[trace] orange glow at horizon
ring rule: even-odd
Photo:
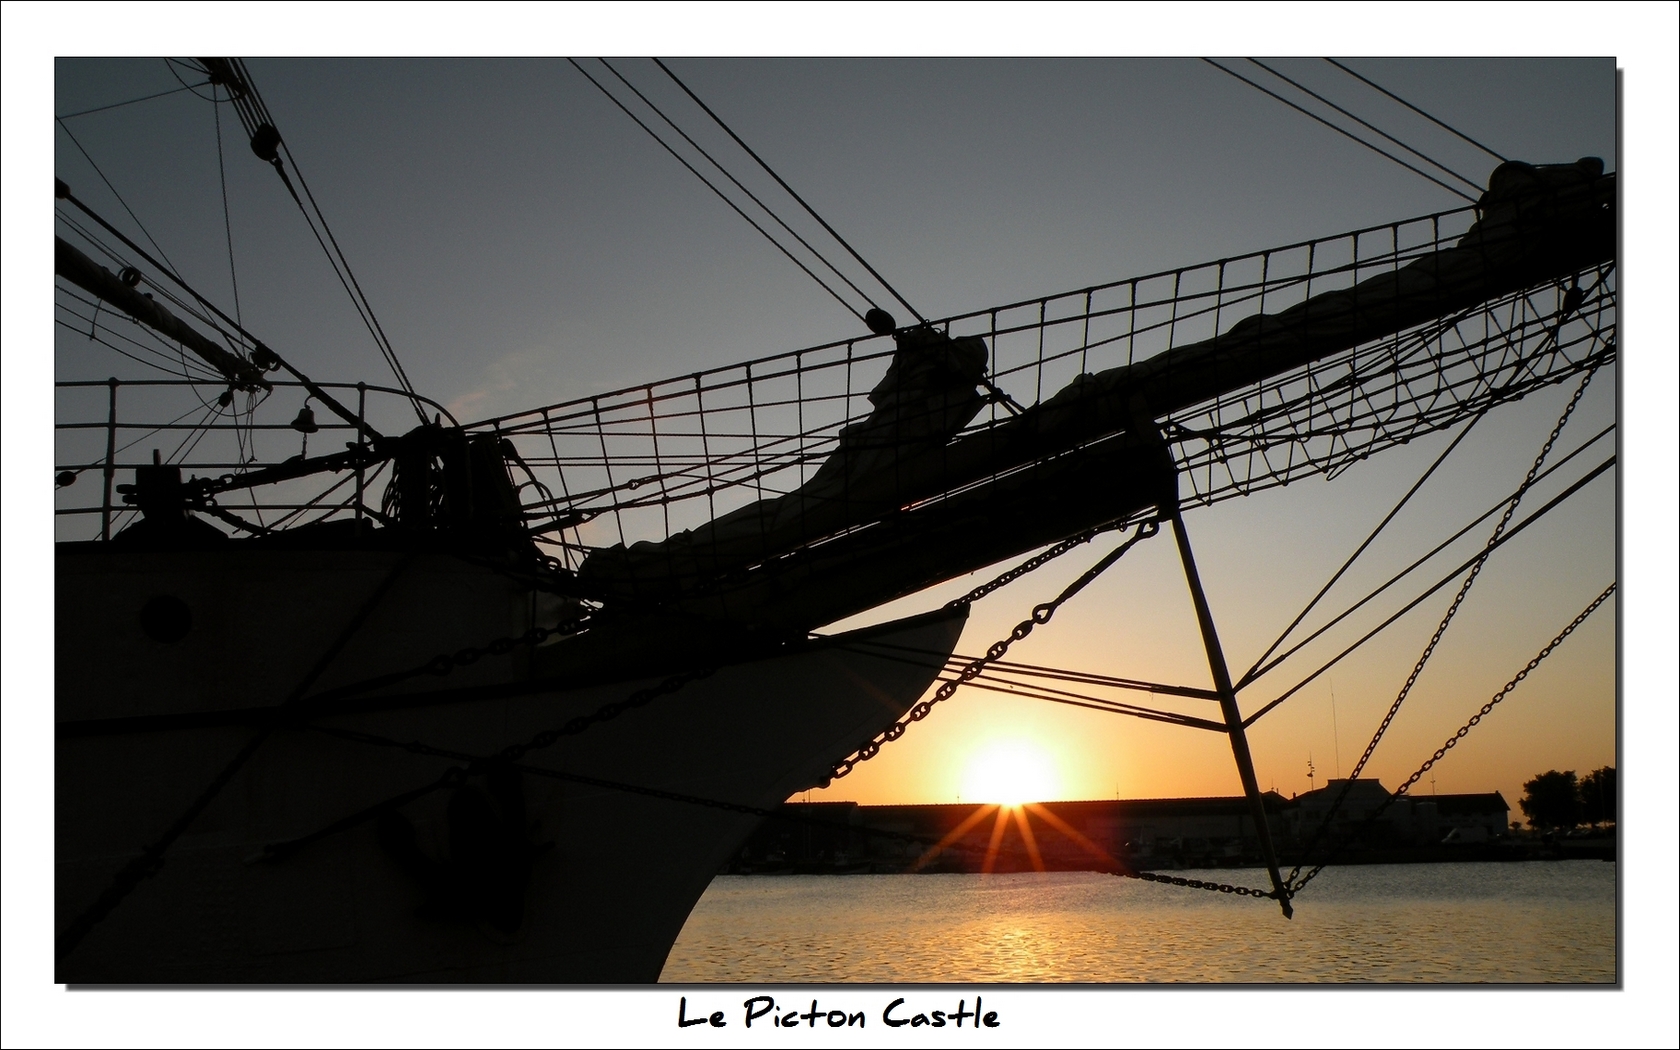
[[[866,804],[1024,802],[1237,796],[1243,790],[1224,734],[966,687],[872,760],[816,797]],[[1524,666],[1617,573],[1614,488],[1602,478],[1545,516],[1490,560],[1362,774],[1392,790]],[[1391,452],[1332,481],[1310,481],[1199,509],[1186,520],[1227,660],[1235,677],[1248,670],[1451,439],[1440,435]],[[1590,770],[1617,763],[1617,605],[1610,601],[1585,622],[1440,764],[1413,793],[1501,793],[1517,821],[1524,781],[1548,769]],[[1008,651],[1005,660],[1204,689],[1212,685],[1205,652],[1175,545],[1157,538],[1141,545]],[[1251,726],[1247,734],[1261,788],[1289,797],[1347,772],[1376,732],[1452,599],[1452,588],[1433,594]],[[1572,392],[1563,389],[1501,409],[1501,428],[1475,431],[1281,648],[1286,650],[1423,554],[1486,503],[1491,478],[1519,483]],[[1430,582],[1420,570],[1238,693],[1243,713],[1253,713],[1380,624]],[[1036,603],[1049,601],[1115,541],[1072,553],[976,604],[956,651],[976,655],[1006,637]],[[982,776],[983,756],[1006,740],[1040,753],[1054,780],[1036,790],[995,786]],[[1612,384],[1594,382],[1567,430],[1575,443],[1616,418]],[[871,614],[877,622],[949,601],[996,573],[989,568]],[[1219,718],[1211,701],[1055,685],[1203,718]],[[1479,549],[1486,533],[1473,529],[1426,567],[1432,574]],[[1556,479],[1532,498],[1540,502],[1564,483]],[[1319,774],[1316,782],[1306,776],[1309,754]]]
[[[1224,735],[966,689],[852,775],[812,798],[876,804],[964,803],[1238,796],[1243,791]],[[1501,791],[1517,821],[1523,781],[1549,768],[1587,770],[1615,763],[1615,608],[1607,603],[1562,645],[1415,790],[1444,793]],[[1392,789],[1519,669],[1568,617],[1536,603],[1522,603],[1492,563],[1475,597],[1502,613],[1491,630],[1476,623],[1469,613],[1459,617],[1364,774]],[[1336,774],[1336,754],[1344,777],[1393,700],[1441,610],[1413,616],[1394,630],[1395,643],[1372,649],[1336,672],[1334,713],[1328,684],[1315,683],[1249,729],[1261,789],[1279,791],[1285,798],[1323,783]],[[1205,687],[1201,652],[1188,648],[1176,652],[1143,633],[1143,642],[1104,650],[1093,637],[1104,629],[1072,619],[1062,627],[1068,644],[1048,632],[1037,650],[1023,645],[1023,660]],[[982,773],[1000,738],[1022,741],[1051,771],[1051,782],[1037,790],[994,788]],[[1270,639],[1243,639],[1243,619],[1233,615],[1226,621],[1227,650],[1253,657]],[[1277,693],[1268,679],[1240,697],[1246,713]],[[1008,626],[984,625],[973,632],[982,641]],[[1310,752],[1321,775],[1314,786],[1305,775]],[[1578,590],[1589,597],[1601,582],[1590,578]],[[1195,641],[1191,614],[1178,625]]]
[[[970,758],[965,776],[963,795],[976,803],[992,803],[1015,809],[1024,803],[1053,796],[1062,789],[1052,763],[1042,748],[1030,742],[1017,738],[992,743]]]

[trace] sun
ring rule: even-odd
[[[1013,739],[993,743],[975,754],[967,767],[962,794],[963,800],[981,803],[995,803],[1013,807],[1054,797],[1058,793],[1059,783],[1053,764],[1043,749],[1027,741]]]

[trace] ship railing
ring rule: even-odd
[[[514,447],[510,467],[532,533],[573,567],[602,546],[654,541],[804,488],[840,447],[842,431],[870,417],[870,396],[894,359],[894,341],[877,336],[836,342],[468,424],[470,431],[500,434]],[[1614,359],[1616,282],[1613,264],[1606,263],[1347,350],[1172,413],[1162,420],[1181,470],[1182,498],[1205,504],[1313,475],[1333,475],[1366,457]],[[954,316],[934,323],[953,337],[975,336],[985,344],[987,403],[958,437],[986,431],[1049,399],[1079,376],[1146,361],[1210,338],[1257,314],[1276,314],[1321,293],[1338,291],[1456,245],[1477,216],[1463,209]],[[354,445],[355,427],[318,408],[299,426],[310,397],[298,383],[276,382],[271,393],[237,393],[213,376],[152,380],[78,380],[58,383],[58,531],[61,539],[110,538],[135,514],[115,490],[151,453],[202,477],[236,472]],[[217,514],[232,529],[256,532],[342,518],[380,517],[389,467],[382,466],[223,494]],[[386,434],[412,426],[405,392],[371,384],[321,384]],[[67,301],[64,325],[92,338],[120,340],[120,330]],[[1570,286],[1585,291],[1574,310],[1559,321]],[[867,525],[867,518],[843,515],[841,530]],[[843,491],[812,496],[813,503],[848,499]],[[91,472],[100,485],[76,482]]]
[[[111,539],[138,516],[138,509],[125,503],[119,487],[133,481],[135,468],[158,462],[182,467],[183,479],[220,477],[278,465],[299,456],[341,451],[358,444],[359,428],[316,406],[302,383],[276,380],[271,391],[247,393],[228,390],[225,381],[210,378],[61,380],[55,383],[55,512],[58,540]],[[326,521],[379,516],[389,467],[383,462],[249,489],[235,489],[220,495],[210,516],[232,533],[267,533]],[[341,403],[355,409],[358,422],[402,426],[410,395],[400,389],[364,383],[317,383]],[[428,399],[419,399],[444,417],[448,410]]]
[[[868,398],[894,359],[892,338],[876,336],[839,341],[468,424],[512,440],[530,474],[522,495],[532,528],[574,567],[595,548],[664,539],[740,509],[800,490],[839,448],[842,430],[865,422],[873,407]],[[1185,500],[1208,503],[1315,474],[1333,474],[1368,456],[1614,358],[1615,278],[1609,265],[1574,276],[1588,297],[1563,325],[1555,324],[1569,280],[1552,281],[1350,350],[1178,412],[1163,420],[1181,468]],[[1456,245],[1478,216],[1466,208],[944,318],[933,325],[953,337],[974,336],[985,342],[990,400],[963,434],[995,428],[1026,407],[1043,403],[1079,376],[1142,362],[1223,333],[1247,317],[1279,312],[1321,293],[1342,290]]]

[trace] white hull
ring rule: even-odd
[[[141,884],[58,963],[58,980],[70,983],[239,982],[649,982],[655,980],[695,900],[760,819],[753,815],[523,774],[524,825],[531,844],[553,843],[531,863],[514,928],[455,913],[421,882],[371,820],[317,841],[284,860],[252,862],[265,845],[305,836],[359,810],[435,780],[450,761],[286,728],[274,733],[173,847],[161,872]],[[144,555],[112,551],[59,558],[59,722],[274,705],[285,699],[397,562],[394,554],[260,552]],[[533,766],[766,809],[819,780],[830,764],[903,713],[926,690],[935,670],[850,650],[842,637],[719,671],[525,758]],[[248,725],[78,735],[57,746],[57,925],[61,931],[99,896],[119,869],[158,837],[257,731]],[[443,556],[430,556],[408,565],[314,689],[398,668],[524,627],[529,615],[511,582]],[[485,756],[661,680],[334,716],[326,724]],[[451,856],[450,790],[442,790],[403,807],[421,852],[441,862]],[[858,633],[949,654],[964,620],[955,613],[921,617]],[[159,592],[177,596],[195,611],[192,631],[172,645],[149,639],[138,626],[139,608]],[[443,681],[452,686],[519,681],[530,661],[517,654],[465,667]]]

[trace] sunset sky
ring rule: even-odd
[[[856,334],[860,326],[562,61],[255,60],[249,66],[416,386],[467,420]],[[1458,206],[1462,200],[1197,60],[688,60],[672,67],[920,309],[932,317]],[[993,747],[1048,766],[1051,798],[1199,796],[1240,790],[1223,736],[967,690],[849,779],[817,797],[879,802],[957,800]],[[1614,577],[1614,471],[1494,558],[1367,772],[1392,784],[1409,772]],[[1386,453],[1332,483],[1316,480],[1191,513],[1187,519],[1231,664],[1246,666],[1445,444],[1443,435]],[[1352,61],[1352,67],[1505,155],[1547,164],[1596,155],[1617,166],[1612,60]],[[229,208],[245,323],[318,378],[390,380],[283,190],[224,112]],[[183,93],[65,121],[191,281],[231,302],[211,105]],[[1614,609],[1607,606],[1436,772],[1435,790],[1504,792],[1514,809],[1523,779],[1551,767],[1584,771],[1614,762]],[[1174,549],[1166,537],[1143,546],[1011,654],[1011,659],[1194,685],[1209,677]],[[1290,794],[1350,768],[1450,598],[1449,588],[1254,728],[1260,783]],[[1325,606],[1432,546],[1519,482],[1570,391],[1552,388],[1485,423]],[[1319,60],[1295,59],[1273,65],[1480,182],[1495,161]],[[181,86],[162,61],[59,61],[54,105],[61,115]],[[977,606],[961,648],[977,653],[1099,555],[1104,539]],[[1614,419],[1615,370],[1597,378],[1558,449],[1561,455]],[[98,210],[121,209],[61,129],[54,169]],[[625,59],[617,67],[697,133],[706,129],[650,61]],[[56,358],[61,377],[105,376],[111,364],[66,343]],[[984,572],[853,621],[930,608],[989,575]],[[1531,498],[1532,508],[1605,456],[1602,447]],[[1288,667],[1243,694],[1250,710],[1287,684]],[[1452,549],[1462,561],[1488,526]]]
[[[1634,291],[1622,377],[1626,474],[1623,756],[1629,824],[1619,867],[1623,988],[1604,1009],[1511,1007],[1457,990],[1411,992],[1402,1012],[1382,990],[1315,997],[1320,1020],[1371,1036],[1586,1043],[1673,1029],[1675,670],[1675,16],[1672,6],[1360,5],[1336,11],[1305,5],[973,6],[958,25],[946,5],[813,5],[777,15],[726,5],[435,8],[397,20],[385,6],[155,5],[7,6],[4,44],[5,344],[5,865],[8,1031],[106,1044],[156,1030],[180,1045],[220,1045],[259,1015],[265,1037],[333,1043],[406,1031],[431,1042],[482,1042],[487,1018],[533,1043],[553,1041],[558,1009],[568,1031],[631,1046],[669,1007],[667,991],[518,995],[293,993],[282,1011],[268,993],[93,996],[52,988],[46,958],[53,815],[39,794],[51,777],[47,623],[51,373],[109,375],[106,364],[30,353],[51,344],[47,176],[56,171],[102,212],[118,209],[49,118],[178,86],[160,63],[61,62],[54,54],[191,53],[877,53],[1498,53],[1616,55],[1592,61],[1347,60],[1355,68],[1511,157],[1547,163],[1598,154],[1617,170],[1612,68],[1623,70],[1627,288]],[[853,321],[561,62],[252,61],[252,69],[418,387],[483,416],[852,335]],[[1458,199],[1195,61],[677,60],[671,64],[927,315],[969,309],[1452,207]],[[1225,741],[1211,735],[977,694],[957,698],[829,797],[946,801],[965,791],[973,758],[993,747],[1048,755],[1063,798],[1235,792]],[[1494,559],[1370,771],[1392,785],[1509,677],[1614,575],[1614,507],[1606,477]],[[1438,440],[1390,452],[1331,484],[1312,482],[1188,515],[1232,665],[1245,666],[1440,448]],[[251,325],[321,378],[382,380],[387,374],[275,178],[230,136],[227,171],[243,307]],[[179,95],[69,122],[188,275],[225,299],[226,257],[210,107]],[[1500,789],[1513,804],[1523,778],[1548,767],[1586,769],[1614,759],[1612,610],[1606,607],[1439,768],[1439,791]],[[1200,684],[1206,675],[1177,564],[1165,538],[1144,545],[1012,656]],[[1567,395],[1557,390],[1500,413],[1394,533],[1362,580],[1442,537],[1516,483]],[[1183,1039],[1185,1010],[1220,994],[1129,988],[1124,996],[1016,989],[1008,1001],[1039,1008],[999,1046],[1110,1029],[1117,1016],[1143,1040]],[[1335,677],[1341,765],[1348,769],[1434,624],[1444,595]],[[1262,786],[1302,790],[1309,751],[1322,777],[1336,764],[1327,689],[1309,690],[1253,732]],[[1321,63],[1285,59],[1276,65],[1478,179],[1488,159],[1374,99]],[[1100,552],[1092,548],[977,608],[962,650],[979,650]],[[1599,376],[1569,431],[1579,439],[1610,420],[1616,375]],[[1289,991],[1266,1013],[1287,1033],[1300,999]],[[960,580],[904,606],[924,609],[969,585]],[[1244,989],[1218,1005],[1247,1010],[1266,996]],[[644,85],[658,72],[629,60],[621,68]]]

